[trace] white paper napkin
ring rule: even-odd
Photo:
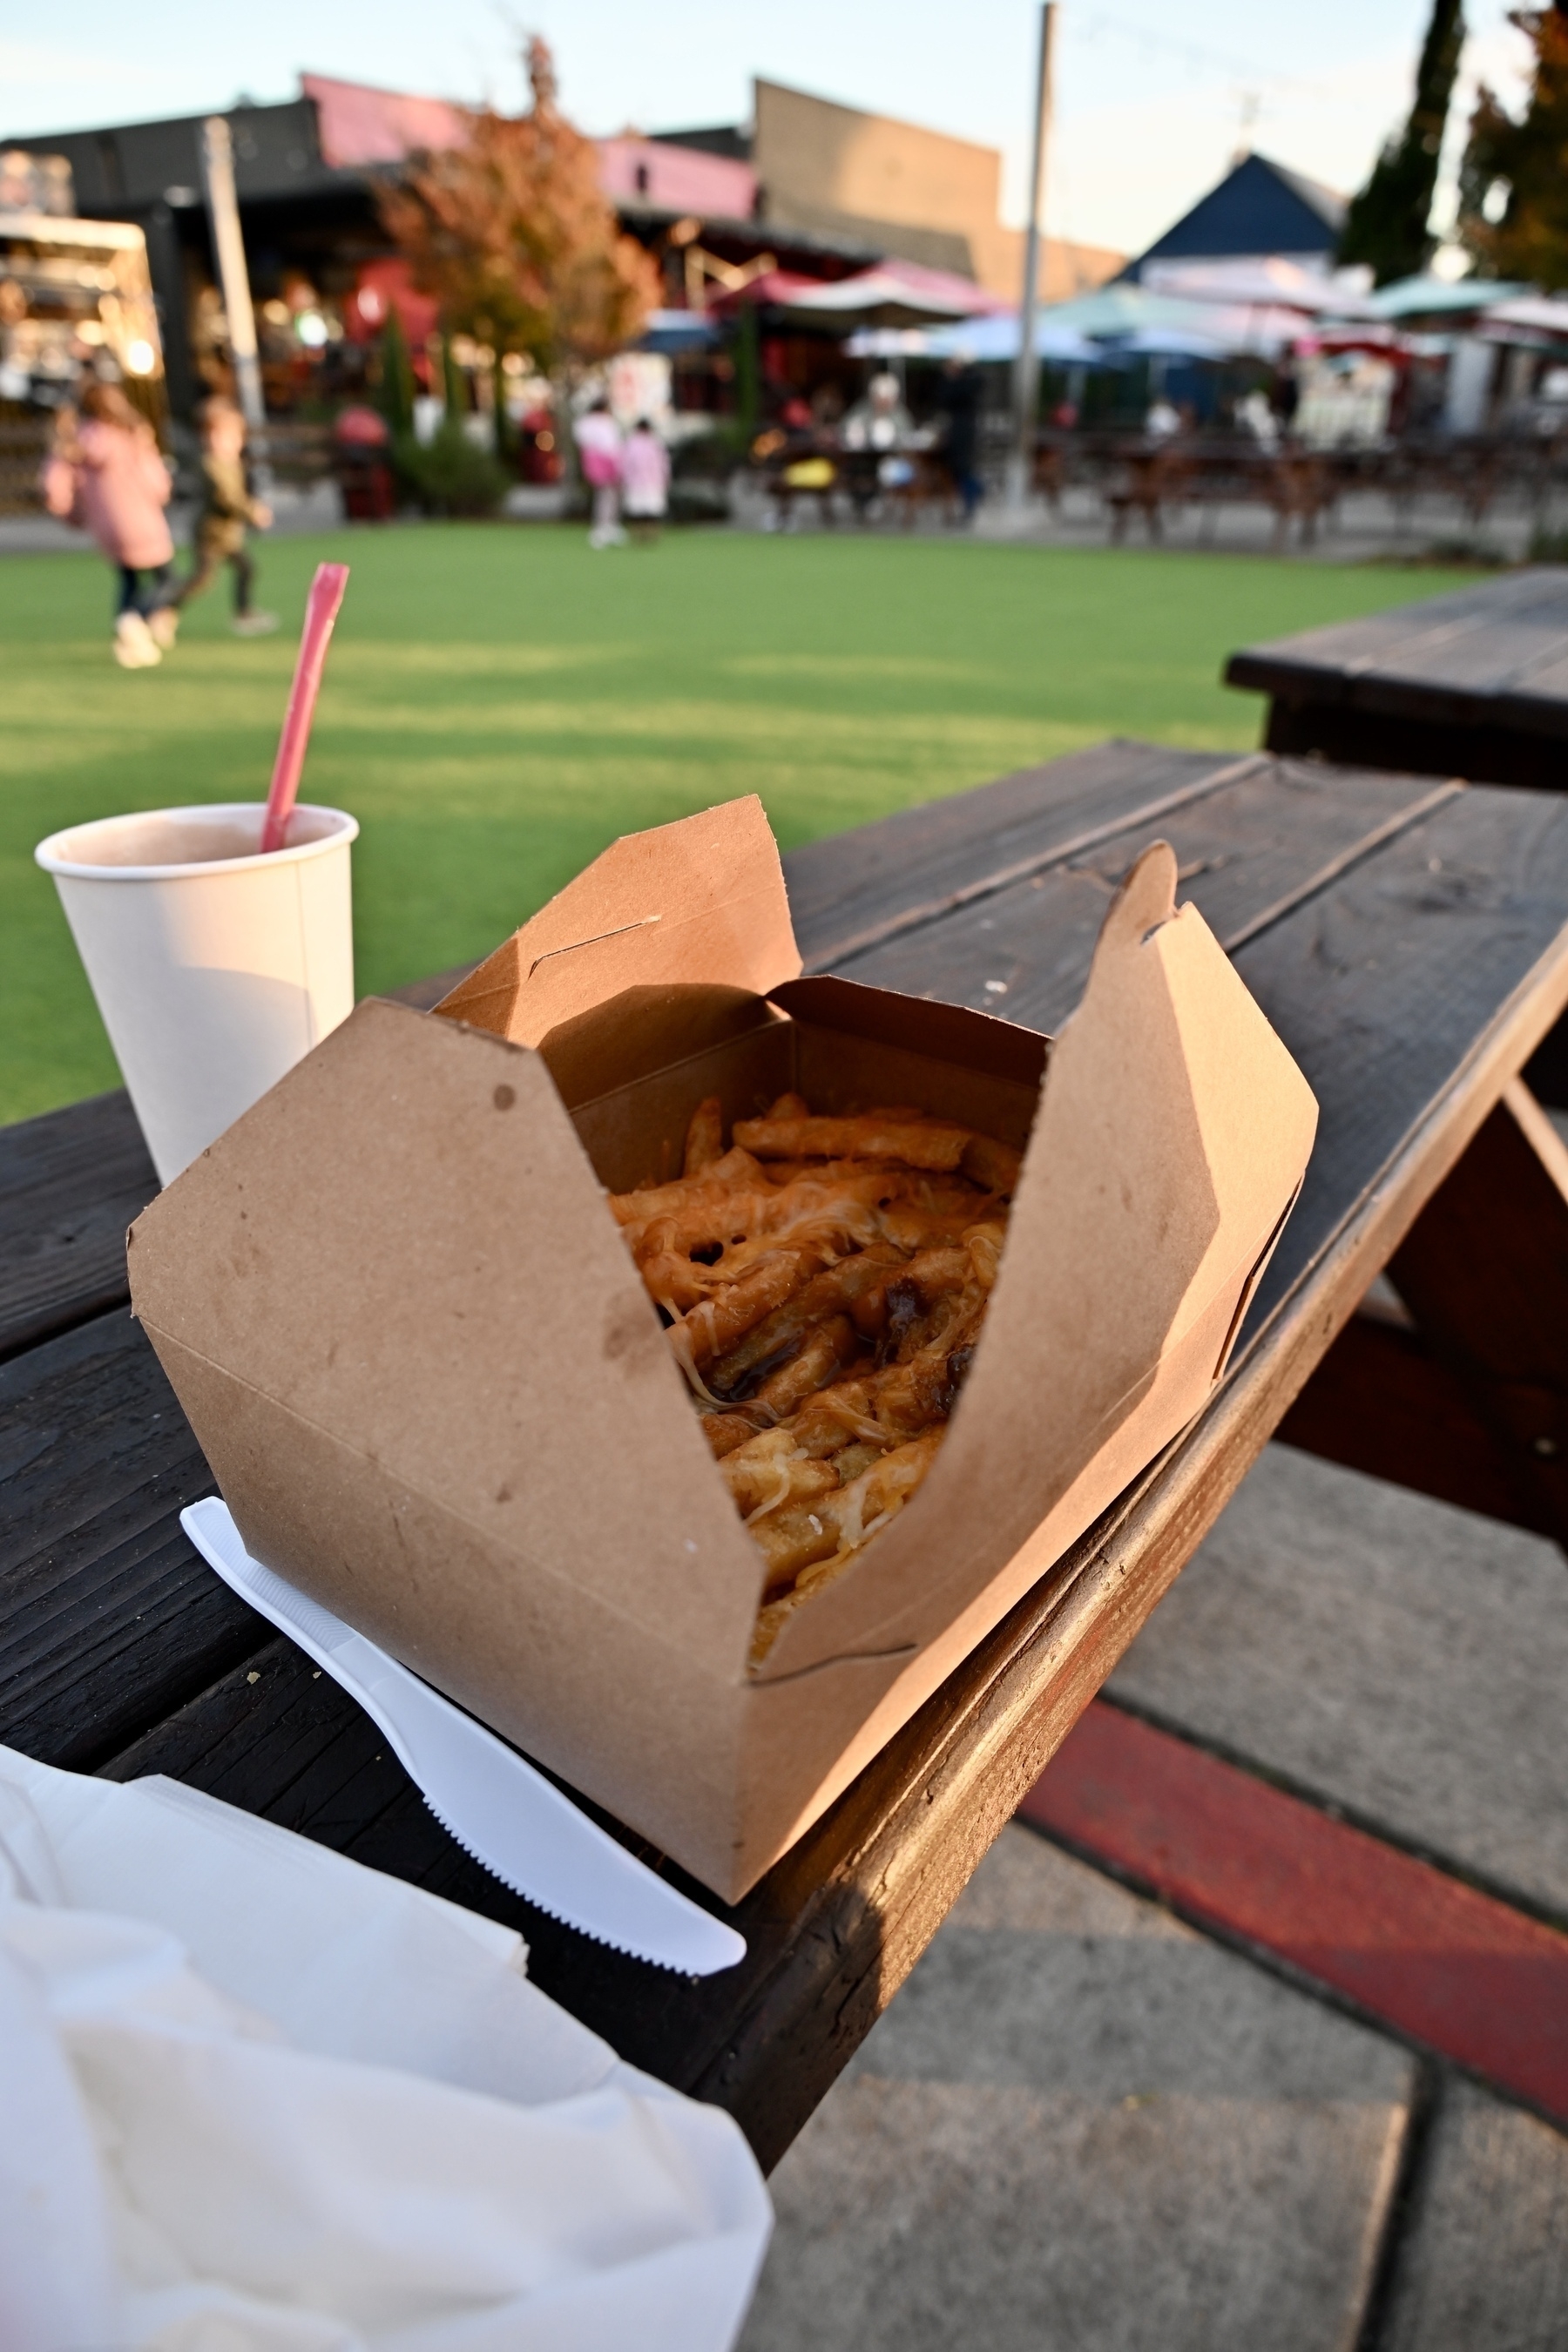
[[[513,1933],[165,1779],[121,1785],[55,1770],[0,1748],[0,2340],[6,2352],[722,2352],[739,2330],[772,2226],[766,2189],[731,2119],[644,2076],[525,1980],[525,1948]]]

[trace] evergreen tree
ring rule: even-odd
[[[1417,68],[1414,102],[1404,133],[1386,143],[1365,185],[1352,201],[1338,252],[1341,264],[1370,264],[1378,286],[1420,271],[1428,260],[1434,242],[1427,230],[1449,106],[1464,37],[1462,0],[1436,0]]]
[[[1531,87],[1525,111],[1517,122],[1504,110],[1490,89],[1479,90],[1461,175],[1460,234],[1482,272],[1555,289],[1568,289],[1568,0],[1553,7],[1514,14],[1510,20],[1529,37],[1535,54]]]
[[[413,404],[416,387],[408,345],[395,305],[389,307],[387,320],[380,340],[380,364],[378,404],[395,435],[411,432],[413,424]]]

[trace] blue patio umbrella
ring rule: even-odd
[[[958,357],[979,362],[1010,362],[1017,358],[1020,343],[1020,325],[1017,312],[1001,312],[927,333],[923,339],[924,355],[941,359]],[[1036,350],[1041,358],[1061,364],[1096,364],[1101,356],[1098,346],[1072,329],[1054,324],[1047,313],[1037,320]]]

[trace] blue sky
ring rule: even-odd
[[[263,100],[293,94],[300,69],[514,107],[521,99],[515,26],[542,29],[556,47],[566,108],[595,132],[744,119],[753,73],[1002,147],[1007,161],[1005,212],[1021,206],[1037,7],[1023,0],[268,0],[264,7],[216,6],[211,0],[81,0],[56,12],[0,0],[0,131],[7,135],[211,109],[244,92]],[[1063,0],[1058,14],[1058,131],[1049,186],[1050,225],[1058,232],[1129,249],[1147,241],[1218,176],[1245,132],[1246,142],[1342,189],[1354,185],[1405,106],[1428,0],[1314,0],[1310,7],[1246,0],[1189,0],[1178,10],[1153,0]],[[1467,81],[1479,72],[1508,88],[1519,48],[1500,0],[1470,0]]]

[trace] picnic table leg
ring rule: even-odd
[[[1498,1446],[1523,1517],[1568,1549],[1568,1150],[1521,1080],[1515,1079],[1392,1258],[1388,1274],[1439,1365],[1448,1373]]]
[[[1526,1087],[1516,1079],[1390,1261],[1389,1275],[1412,1320],[1363,1307],[1342,1331],[1275,1432],[1279,1440],[1337,1464],[1552,1538],[1568,1549],[1568,1153]]]

